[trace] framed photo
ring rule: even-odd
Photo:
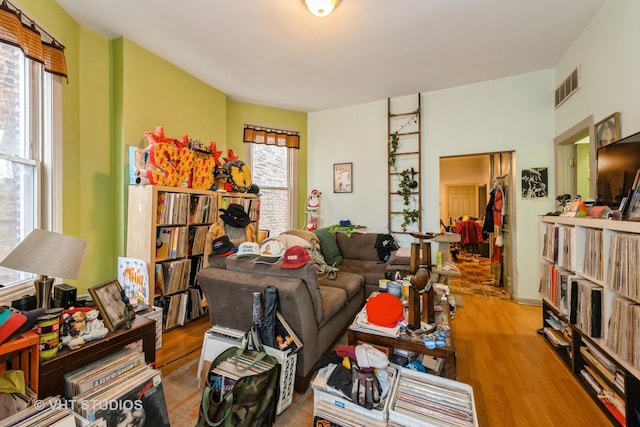
[[[106,327],[112,332],[125,324],[125,310],[129,310],[122,298],[122,289],[116,278],[90,288],[88,290],[94,302],[100,313]]]
[[[615,112],[601,121],[595,124],[595,133],[597,140],[597,148],[605,146],[620,139],[620,112]]]
[[[333,165],[333,169],[334,177],[333,181],[334,193],[352,193],[352,163],[339,163]]]
[[[640,188],[636,188],[634,191],[629,204],[627,219],[631,221],[640,221]]]
[[[548,171],[546,167],[541,167],[537,168],[522,169],[521,186],[523,199],[546,199],[548,196]]]

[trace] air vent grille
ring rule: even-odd
[[[561,83],[555,91],[555,108],[557,108],[567,99],[579,89],[580,80],[579,75],[579,66]]]

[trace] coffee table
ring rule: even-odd
[[[456,354],[451,335],[446,340],[446,346],[433,349],[428,349],[423,342],[421,337],[414,337],[402,332],[398,337],[393,337],[385,336],[359,330],[353,330],[349,327],[348,332],[348,345],[357,345],[361,343],[366,343],[376,346],[388,349],[388,354],[393,354],[393,349],[399,349],[432,356],[444,359],[444,364],[442,372],[442,376],[454,380],[456,379]],[[448,303],[441,302],[435,306],[441,306],[441,310],[436,311],[436,322],[445,324],[450,327],[450,316]]]

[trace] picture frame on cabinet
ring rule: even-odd
[[[334,193],[352,193],[352,177],[353,167],[352,163],[338,163],[333,165],[333,181]]]
[[[122,289],[117,279],[113,279],[87,289],[88,290],[106,326],[111,333],[126,323],[125,310],[129,310],[122,298]]]
[[[640,185],[636,185],[630,200],[628,210],[627,216],[627,220],[632,221],[640,221]]]
[[[620,112],[615,112],[594,125],[597,144],[597,148],[599,148],[610,144],[620,139]]]

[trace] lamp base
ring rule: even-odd
[[[47,276],[42,276],[34,281],[34,284],[36,292],[36,303],[38,308],[43,308],[48,311],[51,307],[51,297],[53,284],[55,279]]]

